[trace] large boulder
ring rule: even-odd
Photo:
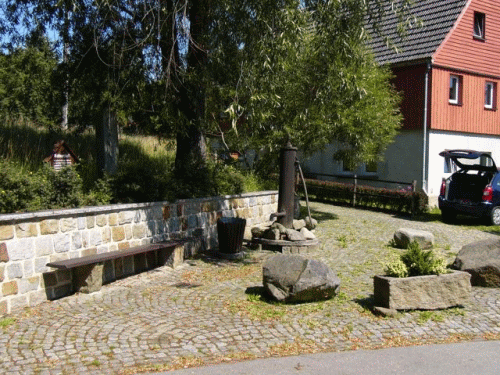
[[[494,287],[500,287],[500,239],[489,239],[476,242],[463,246],[457,255],[453,264],[453,268],[471,273],[471,283],[473,286]]]
[[[265,288],[269,294],[279,301],[290,302],[307,302],[328,299],[336,295],[340,285],[340,280],[327,265],[317,260],[307,259],[297,255],[290,255],[278,254],[267,258],[263,265],[263,283]]]
[[[400,248],[407,248],[410,243],[416,240],[422,249],[428,249],[433,247],[434,243],[434,235],[427,231],[418,230],[409,228],[399,228],[394,234],[394,241],[396,246]]]

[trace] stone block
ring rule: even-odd
[[[37,291],[29,292],[28,297],[28,302],[29,306],[35,306],[47,301],[47,295],[45,290],[41,290]]]
[[[9,242],[8,246],[8,250],[10,261],[15,261],[33,258],[35,255],[34,238],[22,238],[24,239],[14,240]]]
[[[184,216],[184,203],[177,203],[176,212],[177,210],[177,216],[179,217]]]
[[[48,220],[43,220],[40,224],[40,234],[43,235],[55,234],[59,232],[59,220],[50,219]]]
[[[19,295],[9,300],[10,308],[10,312],[16,312],[24,308],[28,307],[28,299],[26,295]]]
[[[101,232],[102,242],[105,243],[110,243],[111,241],[111,231],[110,227],[106,227],[102,228],[102,234]]]
[[[47,288],[56,286],[58,282],[57,279],[55,272],[49,272],[43,274],[43,281],[42,279],[43,285],[46,289]]]
[[[60,220],[60,228],[61,232],[67,232],[72,231],[77,229],[77,220],[73,218],[64,218]]]
[[[87,256],[93,255],[97,254],[97,248],[93,247],[94,248],[89,248],[81,251],[81,255],[82,257]]]
[[[101,289],[103,281],[103,272],[104,266],[103,262],[98,264],[90,265],[78,267],[73,269],[73,280],[74,290],[83,293],[90,293],[98,291]]]
[[[35,223],[23,223],[21,224],[17,224],[15,228],[16,230],[16,234],[17,238],[37,237],[38,233],[37,227]]]
[[[122,250],[127,249],[131,247],[129,242],[120,242],[118,245],[118,250]]]
[[[146,261],[146,268],[149,270],[153,269],[158,266],[157,259],[156,255],[154,251],[149,252],[145,253]]]
[[[9,260],[9,256],[7,251],[7,247],[6,243],[0,243],[0,262],[8,262]]]
[[[92,246],[97,246],[101,244],[102,242],[102,236],[101,229],[96,229],[98,228],[91,230],[89,234],[89,245]]]
[[[7,265],[7,274],[10,280],[11,279],[22,278],[23,276],[23,271],[22,264],[19,262],[12,262]]]
[[[69,233],[65,233],[63,234],[58,234],[53,236],[54,246],[54,251],[57,253],[62,253],[67,252],[71,250],[71,234]]]
[[[82,236],[80,232],[73,232],[71,236],[71,249],[76,250],[81,249],[83,245]]]
[[[14,226],[10,225],[0,225],[0,240],[5,240],[12,239],[14,236]]]
[[[86,223],[87,229],[91,229],[94,228],[95,224],[95,220],[96,221],[94,216],[87,216],[86,219]]]
[[[406,249],[411,242],[417,241],[422,249],[429,249],[433,247],[434,243],[434,235],[427,231],[418,230],[409,228],[399,228],[394,234],[394,241],[397,247],[401,248]]]
[[[113,227],[112,230],[112,238],[114,242],[119,242],[124,240],[125,238],[125,231],[124,227]]]
[[[15,280],[8,282],[4,282],[2,285],[2,292],[3,296],[16,295],[18,292],[18,285],[16,280]]]
[[[97,254],[101,254],[109,252],[108,251],[108,247],[106,246],[99,246],[97,249]]]
[[[49,263],[49,258],[48,256],[44,256],[46,257],[35,258],[34,265],[34,272],[38,273],[42,273],[47,272],[51,270],[50,268],[45,265],[48,263]]]
[[[120,225],[132,223],[135,217],[135,211],[120,211],[118,215],[118,222]]]
[[[104,283],[108,283],[113,281],[116,280],[115,272],[115,268],[113,262],[114,261],[107,261],[104,263],[103,276],[103,281]]]
[[[193,229],[197,227],[198,227],[198,219],[197,215],[193,215],[195,214],[188,216],[187,221],[188,228],[186,229]]]
[[[5,271],[5,267],[4,265],[0,265],[0,282],[3,282],[5,278],[5,274],[4,276]]]
[[[71,281],[72,277],[72,271],[70,270],[57,270],[56,273],[59,284],[60,283],[67,281]]]
[[[184,246],[180,245],[172,249],[170,253],[166,258],[163,264],[167,265],[173,268],[175,268],[183,264],[184,260]]]
[[[134,273],[134,257],[132,256],[128,256],[130,257],[124,257],[123,260],[123,275],[126,276],[130,275]]]
[[[125,225],[124,230],[125,228],[125,239],[128,240],[132,239],[133,236],[132,225]]]
[[[34,259],[29,259],[24,261],[23,262],[23,273],[24,277],[32,277],[34,273]]]
[[[115,277],[118,279],[124,276],[124,272],[123,259],[119,258],[114,261],[114,268]]]
[[[87,232],[81,232],[82,240],[82,247],[85,248],[89,247],[90,245],[90,240],[89,233]]]
[[[0,301],[0,316],[5,315],[9,312],[8,310],[7,301]]]
[[[32,277],[28,278],[22,279],[18,281],[19,289],[20,294],[25,294],[32,291],[36,291],[38,289],[40,282],[40,278],[38,277]]]
[[[95,219],[96,225],[100,227],[106,226],[108,222],[107,215],[97,215]]]
[[[134,272],[137,273],[143,272],[147,270],[147,265],[146,258],[145,254],[138,254],[133,256],[134,260]]]
[[[173,210],[171,205],[164,205],[162,208],[162,214],[163,220],[169,220],[172,215]]]
[[[54,247],[53,240],[52,236],[42,236],[35,239],[35,253],[37,257],[49,255],[53,253],[54,251]]]
[[[86,218],[84,217],[78,217],[77,220],[77,229],[80,231],[86,229]]]
[[[59,286],[52,288],[51,295],[51,299],[58,299],[72,294],[73,292],[73,287],[71,283],[67,283],[67,284]]]
[[[118,214],[116,213],[111,213],[108,217],[109,226],[117,226],[118,224]]]
[[[142,223],[143,224],[137,224],[133,225],[132,230],[133,234],[133,238],[137,239],[141,239],[145,237],[146,235],[146,225]]]
[[[57,262],[57,261],[69,259],[69,254],[67,253],[58,253],[50,255],[50,262]]]
[[[426,310],[441,309],[463,305],[469,302],[471,293],[470,274],[460,271],[439,275],[431,275],[400,278],[384,276],[374,276],[374,293],[375,305],[389,309],[402,310],[413,310],[418,309]]]

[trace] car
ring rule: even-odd
[[[487,219],[492,225],[500,225],[500,174],[493,159],[489,153],[471,150],[446,150],[438,154],[454,164],[458,170],[449,177],[443,180],[438,201],[439,208],[441,211],[443,221],[450,222],[454,220],[457,214],[462,214]]]

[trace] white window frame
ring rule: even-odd
[[[476,38],[485,40],[485,33],[486,17],[484,13],[478,12],[474,12],[474,16],[473,23],[474,21],[473,30],[473,36]]]
[[[494,82],[488,81],[485,84],[485,98],[484,107],[487,109],[494,109],[495,107],[496,89],[496,85]]]
[[[454,104],[459,104],[460,98],[460,93],[461,87],[460,80],[461,82],[460,76],[452,74],[450,75],[449,88],[449,103]],[[454,92],[454,95],[452,95],[452,92]]]

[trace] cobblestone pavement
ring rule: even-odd
[[[273,304],[261,299],[261,262],[270,252],[254,251],[242,262],[223,261],[202,257],[188,261],[175,270],[164,267],[117,281],[90,295],[79,294],[54,301],[0,319],[0,372],[12,374],[85,374],[92,373],[129,374],[141,371],[155,371],[216,362],[318,351],[334,351],[480,339],[500,339],[500,290],[474,287],[471,302],[464,307],[432,312],[415,311],[398,313],[394,318],[376,317],[370,310],[373,290],[372,275],[383,273],[383,263],[399,252],[388,245],[395,230],[406,227],[431,231],[435,235],[437,248],[448,256],[450,263],[463,244],[496,235],[463,226],[431,222],[413,221],[390,214],[312,203],[313,215],[320,222],[316,232],[321,241],[320,247],[307,255],[325,261],[339,276],[342,282],[340,295],[329,301],[296,305]]]

